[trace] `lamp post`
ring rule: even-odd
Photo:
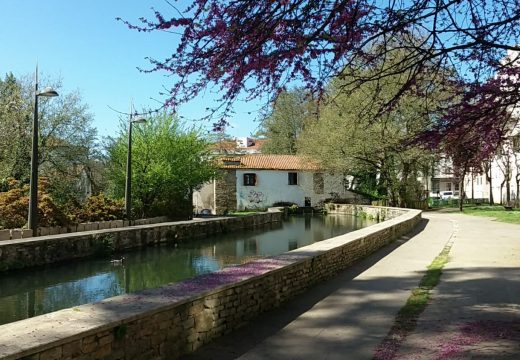
[[[40,96],[45,97],[54,97],[59,95],[52,87],[47,87],[40,91],[38,89],[38,69],[36,66],[35,81],[34,114],[33,120],[32,139],[31,173],[30,182],[29,210],[28,219],[28,226],[33,232],[33,236],[37,236],[38,218],[37,220],[38,202],[38,167],[39,163],[38,154],[38,137],[39,133],[38,114],[38,99]]]
[[[132,156],[132,128],[133,124],[144,123],[147,121],[144,117],[138,117],[133,120],[132,115],[130,115],[128,138],[127,162],[126,167],[126,172],[125,195],[125,213],[128,220],[131,220],[131,210],[132,206],[131,193],[131,184],[132,170],[131,166]]]

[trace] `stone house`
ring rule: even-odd
[[[357,195],[347,190],[344,175],[324,171],[317,162],[295,155],[280,155],[246,154],[247,155],[223,157],[219,159],[222,174],[220,178],[206,184],[198,191],[194,192],[193,203],[196,214],[207,208],[212,214],[224,214],[229,211],[237,211],[252,209],[264,209],[278,203],[293,203],[299,206],[315,206],[329,198],[355,198]]]

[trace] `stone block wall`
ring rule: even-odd
[[[93,228],[87,228],[82,232],[43,236],[24,239],[0,241],[0,271],[16,269],[47,264],[96,255],[105,255],[109,253],[125,251],[134,248],[156,245],[167,242],[178,243],[194,238],[204,237],[219,233],[258,226],[274,222],[281,222],[284,213],[278,212],[271,212],[246,216],[200,219],[192,221],[169,222],[156,224],[140,225],[123,228],[107,228],[99,230],[90,230]]]
[[[215,214],[220,215],[227,214],[228,212],[237,210],[237,188],[236,183],[240,180],[236,178],[236,170],[222,170],[222,177],[216,180],[215,187]]]
[[[86,231],[125,227],[126,226],[130,226],[130,222],[122,220],[114,220],[110,221],[105,221],[85,223],[76,224],[72,224],[66,227],[41,227],[37,229],[37,236],[42,236],[62,234],[72,233]],[[8,240],[25,238],[29,238],[33,237],[33,231],[30,229],[4,229],[0,231],[0,240]],[[155,224],[168,221],[168,217],[164,216],[152,218],[133,220],[131,225]]]
[[[260,314],[296,296],[309,287],[333,276],[345,268],[411,230],[421,219],[421,211],[409,210],[393,219],[353,232],[317,243],[277,256],[258,260],[239,266],[226,268],[220,271],[159,288],[111,298],[98,303],[85,305],[5,325],[0,327],[0,359],[9,360],[24,358],[37,360],[52,359],[175,359],[198,348],[213,339],[240,327]]]
[[[382,221],[392,219],[405,213],[407,209],[400,208],[386,207],[372,206],[368,205],[348,204],[341,204],[327,203],[324,207],[326,212],[332,214],[344,214],[356,216],[364,216]]]

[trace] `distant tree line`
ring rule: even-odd
[[[345,174],[353,179],[350,186],[374,196],[386,199],[394,206],[411,206],[425,197],[422,184],[417,179],[432,177],[434,161],[441,156],[448,157],[453,162],[455,176],[462,179],[469,170],[484,172],[483,164],[500,150],[501,137],[512,123],[511,110],[496,112],[494,105],[488,116],[495,116],[494,125],[504,127],[496,130],[492,126],[486,133],[479,125],[451,128],[453,121],[467,121],[479,111],[484,109],[488,101],[497,101],[496,97],[469,100],[465,114],[459,109],[461,92],[450,68],[432,71],[426,68],[420,73],[414,75],[414,85],[404,94],[398,94],[409,77],[408,71],[400,66],[406,66],[407,50],[392,51],[377,67],[361,66],[355,74],[342,74],[332,79],[326,89],[326,97],[317,99],[304,87],[282,92],[272,103],[270,112],[263,120],[259,134],[270,139],[265,148],[265,152],[279,154],[298,154],[318,159],[326,169]],[[370,77],[382,67],[393,68],[395,73],[377,81],[351,85],[356,77]],[[381,106],[397,99],[385,112],[380,112]]]
[[[78,91],[64,92],[61,80],[45,79],[45,83],[50,85],[59,92],[59,96],[51,99],[39,98],[39,217],[41,225],[64,225],[69,222],[107,220],[122,218],[128,130],[128,119],[121,119],[120,132],[115,136],[100,140],[92,123],[93,117]],[[192,214],[190,192],[215,175],[215,169],[207,150],[208,142],[198,129],[185,127],[172,113],[151,114],[146,123],[135,127],[133,151],[133,193],[135,216],[169,215],[173,217],[185,217]],[[12,74],[7,74],[0,82],[0,227],[20,227],[25,225],[27,220],[33,114],[34,108],[34,83],[30,77],[17,78]]]
[[[316,0],[256,1],[208,0],[174,4],[161,11],[154,10],[135,21],[120,18],[129,28],[138,31],[168,33],[179,41],[164,44],[168,55],[159,57],[149,56],[150,66],[141,71],[170,74],[165,105],[176,107],[214,86],[219,89],[220,101],[208,111],[216,117],[216,128],[225,126],[234,104],[241,99],[269,99],[274,111],[265,121],[266,133],[273,135],[269,151],[299,152],[312,147],[311,135],[318,134],[328,126],[329,130],[318,142],[324,149],[339,137],[349,145],[327,149],[334,166],[350,166],[358,178],[372,179],[374,190],[386,193],[394,203],[408,197],[397,184],[410,181],[419,164],[418,153],[441,152],[452,160],[457,177],[462,178],[471,169],[478,169],[498,152],[511,127],[511,110],[520,104],[520,5],[518,0],[487,1],[477,0],[433,1]],[[309,98],[310,105],[322,109],[321,115],[307,117],[309,106],[304,102],[299,109],[294,106],[302,96]],[[299,112],[301,124],[289,119]],[[287,90],[296,85],[302,88],[296,91]],[[338,158],[337,153],[344,155],[344,163]],[[305,144],[297,139],[306,136]],[[393,169],[400,174],[397,179]]]

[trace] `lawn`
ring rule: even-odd
[[[505,210],[504,206],[465,206],[463,209],[463,213],[470,215],[490,217],[494,217],[497,221],[511,223],[520,224],[520,209],[516,208],[511,211]]]

